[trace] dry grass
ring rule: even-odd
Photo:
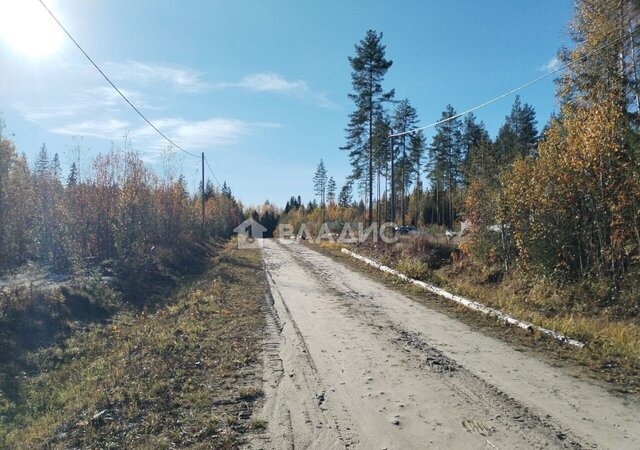
[[[254,386],[261,380],[258,359],[263,318],[262,301],[266,292],[258,251],[238,250],[229,247],[211,262],[212,269],[154,311],[140,314],[129,312],[117,314],[110,324],[93,326],[85,332],[75,334],[57,346],[31,355],[32,362],[41,369],[39,373],[22,379],[13,398],[4,400],[5,420],[0,422],[0,448],[22,449],[45,448],[169,448],[189,446],[193,448],[234,448],[238,446],[245,431],[256,425],[249,422],[252,406],[262,391]]]
[[[596,298],[600,294],[598,287],[586,288],[593,280],[584,281],[581,285],[560,286],[549,280],[539,279],[528,279],[521,275],[517,274],[495,283],[485,283],[472,273],[447,268],[437,272],[437,276],[446,283],[447,288],[506,312],[516,317],[570,336],[587,343],[587,356],[583,361],[591,368],[597,370],[603,369],[611,372],[613,378],[617,376],[610,370],[614,368],[622,369],[617,378],[629,377],[630,390],[638,390],[640,378],[640,323],[636,317],[623,317],[613,314],[606,308],[599,307]]]

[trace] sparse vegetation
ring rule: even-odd
[[[0,448],[30,448],[47,446],[66,448],[70,441],[98,447],[112,443],[107,435],[125,418],[139,424],[141,411],[149,411],[141,436],[170,416],[162,412],[174,400],[167,400],[186,372],[185,399],[193,389],[190,364],[202,368],[209,362],[182,361],[182,353],[202,351],[195,339],[204,339],[202,329],[215,323],[195,320],[206,311],[219,319],[228,311],[210,303],[228,301],[215,297],[231,292],[225,279],[202,281],[208,290],[177,294],[207,269],[214,243],[228,238],[233,228],[243,220],[242,208],[225,183],[219,191],[208,182],[203,196],[188,194],[184,178],[174,176],[170,158],[166,161],[164,177],[159,177],[144,165],[140,156],[131,149],[117,150],[96,157],[89,170],[80,170],[74,162],[64,184],[57,154],[52,159],[44,145],[32,170],[10,141],[0,137]],[[218,276],[236,277],[238,260],[228,252],[216,260]],[[248,363],[242,358],[211,371],[213,377],[227,377],[234,367]],[[182,347],[182,337],[165,334],[175,325],[186,329],[175,333],[192,331]],[[175,367],[173,381],[162,378],[166,370]],[[225,333],[211,337],[229,347]],[[187,313],[195,315],[189,324],[179,321]],[[251,351],[243,348],[225,350],[231,354]],[[199,221],[202,202],[205,207],[205,222]],[[170,325],[161,323],[171,317],[178,321]],[[116,430],[113,439],[123,439]],[[243,319],[234,316],[229,323]]]
[[[25,358],[31,368],[11,382],[13,389],[0,396],[0,447],[18,449],[45,448],[167,448],[187,446],[194,448],[234,448],[242,441],[245,430],[265,428],[263,422],[249,422],[253,405],[261,395],[259,366],[260,334],[264,321],[262,306],[265,286],[258,251],[236,250],[230,246],[208,261],[208,271],[194,278],[144,312],[120,311],[106,323],[92,323],[56,345],[29,353]]]

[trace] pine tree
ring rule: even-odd
[[[318,205],[315,199],[313,200],[308,202],[306,209],[307,213],[311,213],[312,211],[318,207]]]
[[[519,96],[516,97],[511,116],[512,126],[516,132],[517,140],[517,148],[519,152],[519,156],[523,158],[531,156],[535,158],[538,138],[536,114],[534,108],[528,104],[521,105]]]
[[[377,222],[380,223],[382,218],[381,193],[382,188],[381,179],[384,173],[385,181],[385,192],[388,185],[388,175],[390,152],[387,144],[391,130],[390,120],[385,111],[381,111],[376,117],[373,130],[373,140],[374,152],[373,156],[374,160],[376,176],[376,204]],[[386,203],[384,207],[386,212]]]
[[[314,191],[315,195],[319,198],[320,207],[324,208],[325,202],[326,191],[327,183],[327,172],[323,160],[321,159],[318,165],[315,173],[313,179],[314,187]]]
[[[285,214],[293,210],[297,210],[304,207],[300,196],[296,197],[295,196],[291,196],[291,197],[287,202],[284,210]]]
[[[61,179],[62,171],[59,159],[59,157],[58,153],[55,153],[53,158],[51,162],[51,175],[52,175],[54,179],[59,181]]]
[[[207,179],[205,186],[204,194],[204,198],[205,202],[212,198],[215,194],[215,189],[213,184],[211,180]]]
[[[330,177],[327,183],[327,199],[328,203],[332,205],[335,204],[336,196],[336,183],[333,177]]]
[[[38,153],[34,168],[34,180],[35,202],[34,208],[36,220],[33,231],[38,255],[42,262],[46,264],[50,263],[53,257],[51,250],[53,245],[52,226],[52,212],[53,208],[51,183],[52,177],[51,163],[49,158],[47,149],[44,143]]]
[[[422,164],[426,147],[426,139],[423,132],[420,130],[411,134],[410,143],[410,153],[409,157],[411,162],[412,170],[409,178],[415,185],[414,193],[416,198],[415,203],[415,207],[412,213],[414,224],[417,224],[422,202],[422,190],[423,190],[421,177],[422,169]]]
[[[266,229],[264,237],[268,238],[273,237],[274,232],[277,226],[278,218],[276,213],[271,205],[267,199],[261,209],[260,218],[260,222]]]
[[[516,158],[523,158],[536,155],[536,151],[538,136],[536,127],[537,121],[535,115],[535,110],[530,105],[526,104],[522,105],[519,96],[516,96],[510,115],[506,116],[504,125],[500,129],[496,141],[496,146],[498,161],[501,167],[507,167],[514,163]]]
[[[464,156],[463,172],[464,176],[464,182],[467,186],[474,179],[480,179],[484,180],[492,176],[497,176],[496,163],[493,144],[483,122],[478,123],[473,113],[465,116],[461,138],[462,152]]]
[[[354,177],[366,179],[366,194],[368,194],[369,223],[373,223],[373,186],[374,164],[374,140],[373,131],[375,118],[382,112],[384,102],[391,101],[394,95],[394,90],[385,92],[382,87],[382,83],[387,70],[392,66],[392,61],[385,59],[385,47],[382,43],[382,34],[369,30],[364,38],[355,47],[356,55],[348,58],[352,69],[352,83],[354,92],[348,95],[354,101],[356,108],[350,115],[350,121],[346,131],[347,144],[344,149],[348,149]]]
[[[233,199],[233,195],[232,194],[231,189],[228,185],[226,181],[224,181],[221,190],[221,194],[227,198],[227,199],[231,200]]]
[[[340,191],[338,198],[338,203],[340,207],[345,208],[349,207],[352,202],[352,192],[353,186],[351,180],[347,179],[344,184]]]
[[[37,157],[35,165],[35,173],[36,179],[41,178],[39,179],[45,178],[49,176],[50,164],[48,153],[47,149],[45,144],[42,144]]]
[[[77,186],[78,182],[78,171],[77,166],[75,162],[73,162],[70,169],[69,174],[67,178],[67,187],[73,187]]]
[[[462,158],[461,133],[462,125],[459,119],[455,118],[456,113],[452,105],[447,105],[441,116],[440,121],[446,121],[436,126],[436,132],[429,150],[431,162],[429,169],[429,177],[433,185],[437,218],[438,222],[447,224],[449,227],[453,227],[454,219],[453,192],[461,183],[461,164]],[[447,216],[445,212],[443,191],[446,187],[447,197]],[[442,213],[439,213],[442,200]]]
[[[320,201],[319,205],[322,211],[322,220],[324,223],[324,216],[326,207],[326,203],[325,201],[326,197],[327,179],[327,172],[322,158],[317,168],[313,179],[314,185],[314,192],[318,197]]]
[[[405,226],[406,210],[406,201],[407,191],[411,181],[411,175],[413,171],[412,164],[412,160],[410,156],[410,152],[411,134],[404,134],[394,138],[394,142],[398,149],[398,152],[393,152],[398,155],[398,170],[399,174],[397,184],[400,189],[401,200],[400,205],[402,225]],[[409,100],[405,98],[398,103],[394,113],[393,128],[396,133],[405,133],[417,127],[418,121],[418,116],[414,107],[410,104]]]

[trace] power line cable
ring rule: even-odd
[[[513,89],[481,104],[450,117],[431,123],[427,125],[403,132],[392,134],[388,137],[397,137],[410,134],[454,120],[496,102],[517,92],[541,81],[591,56],[597,52],[605,48],[614,44],[627,37],[626,35],[623,35],[610,42],[604,44],[576,60],[563,65],[546,74]]]
[[[205,161],[213,178],[220,188],[222,188],[223,187],[215,175],[211,167],[207,158],[205,156]]]
[[[186,154],[196,158],[200,158],[200,156],[194,154],[184,149],[167,136],[160,130],[141,112],[109,78],[94,61],[73,37],[70,33],[46,5],[43,0],[38,0],[43,7],[69,38],[103,77],[112,87],[141,118],[162,137],[173,146],[177,148]]]

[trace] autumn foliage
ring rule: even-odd
[[[34,261],[55,271],[71,273],[95,267],[128,279],[142,279],[147,274],[154,274],[161,264],[187,271],[207,238],[230,236],[234,227],[243,220],[242,210],[227,187],[221,191],[208,187],[205,197],[206,214],[204,228],[201,222],[201,197],[189,194],[184,178],[171,175],[159,177],[149,169],[134,150],[112,151],[97,156],[83,174],[74,162],[64,183],[57,154],[51,159],[44,145],[32,169],[23,156],[18,155],[12,142],[3,138],[0,142],[0,270],[5,271],[19,266],[29,261]]]
[[[637,80],[635,24],[633,3],[624,1],[583,0],[577,3],[572,31],[576,44],[575,50],[562,54],[564,61],[571,64],[558,83],[561,106],[560,114],[551,120],[537,149],[537,155],[517,158],[514,163],[503,168],[494,189],[486,190],[487,178],[476,178],[470,185],[466,202],[469,217],[479,226],[491,222],[508,225],[502,237],[515,246],[514,255],[503,254],[504,259],[516,259],[520,267],[567,278],[597,274],[609,277],[615,286],[624,275],[637,272],[640,255],[640,167]]]

